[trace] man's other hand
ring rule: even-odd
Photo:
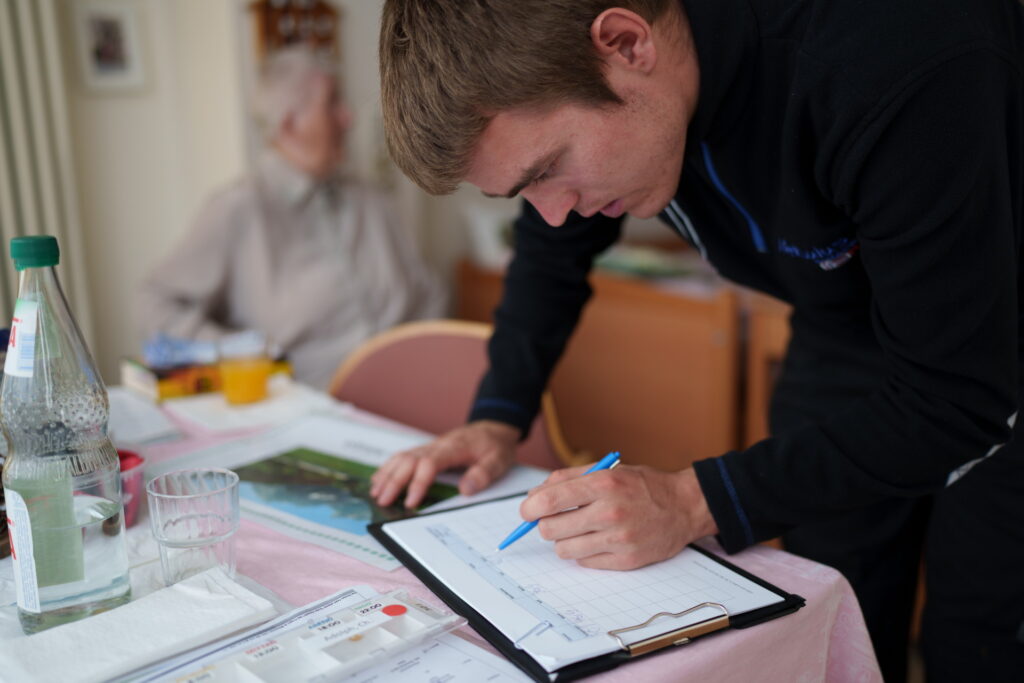
[[[519,509],[525,521],[540,519],[538,530],[544,539],[555,541],[555,551],[560,558],[576,560],[581,566],[592,568],[628,570],[665,560],[679,553],[690,541],[718,532],[692,468],[673,473],[664,472],[643,466],[621,466],[582,476],[586,468],[580,467],[556,471],[540,486],[532,490]]]
[[[381,466],[371,478],[370,494],[380,506],[392,505],[403,490],[407,488],[404,506],[412,509],[420,504],[438,473],[450,468],[467,467],[459,482],[459,492],[464,495],[471,495],[482,490],[500,478],[514,464],[516,447],[521,435],[520,429],[498,421],[480,420],[456,428],[439,437],[431,443],[396,454]]]

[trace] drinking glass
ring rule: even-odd
[[[219,370],[223,395],[228,403],[234,405],[250,403],[265,399],[268,395],[268,380],[271,373],[272,363],[268,357],[249,357],[243,358],[222,359],[219,364]]]
[[[268,395],[268,381],[273,365],[267,351],[266,339],[258,333],[249,331],[231,335],[221,340],[218,345],[219,359],[218,365],[220,376],[222,393],[228,403],[234,405],[251,403],[265,399]]]
[[[218,565],[230,576],[234,577],[235,565],[234,534],[239,524],[239,477],[234,471],[218,468],[199,468],[179,470],[160,475],[151,480],[146,486],[152,531],[159,547],[162,572],[166,586]]]

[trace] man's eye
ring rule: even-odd
[[[550,177],[552,172],[550,167],[544,171],[544,172],[537,176],[531,181],[531,185],[535,185],[540,183],[546,180]]]

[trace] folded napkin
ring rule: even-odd
[[[206,643],[273,617],[277,613],[269,601],[249,591],[232,580],[220,568],[214,568],[152,593],[115,609],[75,622],[52,628],[34,635],[0,643],[0,676],[4,680],[82,682],[103,681]]]

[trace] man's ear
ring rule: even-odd
[[[592,23],[590,33],[592,42],[600,55],[607,62],[649,73],[655,66],[657,55],[652,26],[638,14],[623,8],[613,7],[602,12]]]

